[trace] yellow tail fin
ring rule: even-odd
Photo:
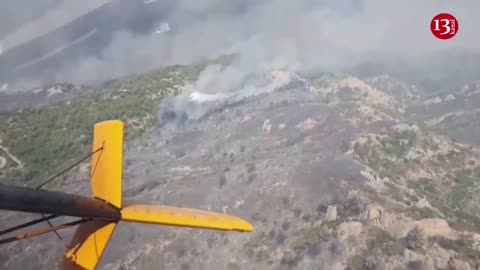
[[[194,209],[157,205],[136,204],[122,207],[122,170],[123,148],[123,122],[116,120],[111,120],[97,123],[94,128],[93,153],[91,175],[91,184],[93,196],[110,204],[117,208],[123,221],[148,223],[222,230],[232,230],[248,232],[253,231],[253,226],[246,221],[237,217],[217,213]],[[95,269],[98,262],[119,220],[90,220],[78,227],[65,255],[63,268],[68,270]]]
[[[93,197],[103,200],[119,209],[122,207],[122,173],[123,151],[123,122],[116,120],[111,120],[98,123],[94,125],[93,150],[94,154],[91,163],[91,179],[90,179]],[[95,269],[108,242],[116,227],[117,222],[98,220],[92,220],[80,225],[77,229],[74,236],[71,241],[64,258],[63,269],[73,270],[88,269]]]
[[[95,124],[94,129],[93,152],[102,149],[93,155],[91,167],[91,186],[94,197],[104,200],[118,208],[122,208],[122,171],[123,149],[123,123],[118,120],[111,120]]]
[[[69,245],[63,261],[63,270],[91,270],[95,268],[102,255],[103,252],[108,242],[116,227],[116,223],[112,222],[97,220],[93,220],[82,224],[78,227]]]

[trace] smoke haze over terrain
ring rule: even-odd
[[[0,46],[23,45],[0,53],[0,183],[31,186],[89,154],[93,123],[120,118],[125,124],[122,170],[122,195],[128,204],[140,201],[203,209],[244,217],[256,227],[252,234],[225,235],[210,231],[120,223],[100,262],[101,269],[313,269],[473,269],[480,261],[480,148],[480,71],[479,0],[150,0],[21,0],[0,5]],[[59,243],[53,233],[0,248],[0,269],[51,269],[63,255],[63,244],[74,234],[67,229]],[[44,188],[91,197],[90,164],[83,163]],[[442,12],[452,13],[459,21],[459,33],[451,40],[435,39],[430,30],[430,19]],[[0,226],[6,228],[27,221],[27,213],[0,214]],[[190,63],[225,55],[204,65],[175,66],[146,74],[156,67]],[[108,80],[139,73],[137,78],[123,78],[112,83]],[[469,263],[472,267],[455,267],[455,261]]]
[[[52,71],[54,80],[81,83],[94,83],[129,74],[143,72],[159,66],[190,63],[194,61],[228,52],[238,52],[246,68],[255,68],[273,65],[277,67],[307,67],[318,66],[330,69],[348,67],[367,60],[392,59],[412,59],[444,49],[463,49],[477,51],[480,37],[476,33],[475,27],[478,23],[475,13],[480,7],[480,2],[472,0],[459,2],[421,1],[343,0],[339,1],[329,0],[320,1],[302,0],[297,1],[277,0],[249,1],[226,1],[212,0],[200,1],[186,0],[178,1],[174,4],[168,4],[163,0],[158,0],[162,4],[152,9],[162,15],[158,17],[158,21],[166,21],[173,26],[171,32],[166,35],[141,34],[123,31],[116,33],[109,44],[102,51],[99,57],[87,57],[77,62],[68,63],[61,69]],[[455,15],[459,21],[459,32],[455,38],[445,41],[436,39],[430,32],[429,26],[431,18],[441,12],[448,12]],[[77,8],[62,3],[63,15],[74,16],[73,12]],[[116,10],[118,17],[134,18],[136,14],[129,14],[129,10]],[[30,3],[18,2],[15,8],[22,10],[30,8]],[[40,24],[34,26],[44,30],[53,26]],[[8,20],[2,14],[1,19]],[[94,6],[94,1],[88,4]]]

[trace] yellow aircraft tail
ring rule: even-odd
[[[176,207],[160,205],[135,204],[122,207],[122,171],[123,149],[123,122],[116,120],[111,120],[97,123],[94,128],[93,153],[91,168],[91,185],[93,196],[118,209],[121,217],[117,220],[108,220],[96,219],[85,222],[78,227],[65,255],[63,269],[95,269],[95,268],[119,221],[149,223],[177,226],[223,230],[232,230],[248,232],[253,230],[253,226],[240,218],[223,214],[194,209]]]
[[[119,209],[122,207],[122,173],[123,151],[123,122],[116,120],[111,120],[98,123],[94,125],[93,148],[93,154],[91,164],[91,179],[90,179],[93,196]],[[116,227],[118,221],[113,221],[92,220],[80,225],[77,229],[65,255],[64,265],[64,269],[94,269],[98,262]]]
[[[116,222],[112,222],[99,220],[92,220],[79,225],[69,245],[63,261],[63,269],[68,270],[90,270],[95,268],[103,253],[117,224]]]
[[[158,224],[209,229],[222,230],[232,230],[244,232],[248,232],[253,230],[253,226],[247,222],[239,218],[233,216],[217,213],[195,209],[176,207],[161,205],[136,204],[127,206],[121,210],[122,221],[131,222]]]
[[[91,169],[91,185],[93,196],[103,200],[120,209],[122,206],[122,178],[123,146],[123,123],[119,119],[97,123],[94,127],[93,152],[95,153],[92,158]]]

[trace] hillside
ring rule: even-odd
[[[149,200],[168,204],[203,208],[238,215],[252,222],[256,230],[250,234],[236,234],[125,224],[120,224],[99,269],[431,269],[477,269],[480,263],[480,222],[479,195],[480,157],[478,119],[479,85],[473,81],[430,95],[421,85],[388,75],[360,76],[314,72],[295,74],[280,69],[257,75],[265,80],[256,84],[255,92],[245,92],[248,87],[237,89],[227,95],[196,96],[196,100],[185,99],[200,84],[197,80],[205,66],[215,64],[229,65],[230,61],[223,58],[195,66],[170,67],[149,74],[110,83],[105,91],[91,90],[32,109],[12,110],[0,114],[0,181],[31,186],[89,152],[92,123],[103,119],[120,118],[125,121],[128,141],[125,148],[124,195],[127,199]],[[0,263],[7,269],[46,269],[61,256],[62,246],[52,235],[8,245],[0,249]],[[48,189],[60,189],[88,195],[88,163],[84,164]],[[3,227],[27,219],[28,215],[3,214],[0,223]],[[67,239],[71,230],[61,233]]]
[[[38,181],[79,159],[90,152],[92,125],[97,122],[108,119],[123,119],[126,123],[128,138],[133,138],[154,127],[156,111],[159,102],[166,96],[179,94],[184,84],[195,79],[207,63],[184,67],[180,66],[164,68],[148,74],[110,82],[105,89],[100,90],[66,84],[36,89],[31,93],[21,93],[14,95],[1,94],[0,108],[0,136],[2,140],[3,156],[7,161],[0,172],[0,182],[10,181],[15,184],[22,184],[33,185]],[[228,62],[228,57],[213,60],[208,63],[217,63]],[[20,162],[14,162],[17,158]]]

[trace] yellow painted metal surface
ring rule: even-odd
[[[102,254],[112,235],[116,227],[116,223],[107,221],[93,220],[80,225],[77,229],[70,243],[64,258],[63,265],[63,270],[83,270],[85,269],[90,270],[95,268],[102,255]]]
[[[128,206],[121,210],[122,217],[121,221],[148,223],[181,226],[203,228],[222,230],[233,230],[245,232],[253,231],[253,226],[243,219],[233,216],[212,212],[187,208],[183,208],[159,205],[154,205],[139,204]]]
[[[118,208],[121,208],[122,204],[122,192],[123,148],[123,130],[124,124],[118,120],[110,120],[95,124],[94,129],[93,152],[103,147],[103,150],[96,153],[92,156],[91,173],[91,184],[93,195],[106,201]]]

